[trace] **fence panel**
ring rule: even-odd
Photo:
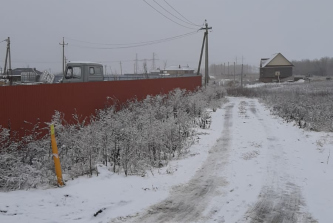
[[[0,125],[6,128],[10,127],[11,130],[17,132],[22,136],[27,130],[31,130],[34,125],[38,122],[42,123],[50,121],[56,110],[65,114],[66,121],[72,121],[72,114],[76,113],[84,118],[95,114],[95,109],[100,109],[105,107],[107,102],[107,97],[116,98],[121,104],[134,97],[140,100],[144,98],[148,95],[156,95],[160,93],[167,93],[172,90],[178,88],[184,89],[192,91],[201,85],[201,76],[193,77],[170,78],[160,79],[151,79],[137,80],[78,83],[49,84],[41,85],[10,86],[0,87],[1,102],[0,106]],[[42,127],[46,127],[44,124]]]

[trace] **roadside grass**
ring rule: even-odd
[[[270,107],[272,113],[281,117],[288,122],[294,121],[299,127],[315,131],[322,131],[333,132],[333,81],[316,81],[318,82],[295,83],[269,84],[255,88],[230,88],[226,89],[228,95],[231,96],[255,97],[259,98]]]

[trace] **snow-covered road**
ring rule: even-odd
[[[282,120],[271,116],[268,110],[254,99],[236,98],[230,98],[229,102],[224,107],[224,112],[222,121],[223,129],[221,136],[210,151],[207,159],[201,168],[195,175],[188,184],[175,188],[167,199],[160,203],[153,206],[138,218],[133,219],[133,222],[278,222],[291,223],[298,222],[302,223],[311,222],[332,222],[333,215],[329,213],[328,209],[332,208],[332,193],[324,192],[325,184],[332,184],[332,177],[322,179],[318,182],[312,182],[316,170],[321,174],[323,169],[328,172],[332,170],[332,166],[328,162],[323,163],[314,158],[322,155],[317,149],[318,139],[314,141],[316,133],[312,136],[294,126],[282,122]],[[318,204],[309,202],[313,199],[326,204],[319,213]],[[316,185],[317,189],[313,190],[311,185]],[[333,144],[328,144],[328,149]]]
[[[285,123],[282,119],[272,116],[267,108],[255,99],[239,98],[229,98],[229,102],[223,105],[223,108],[212,114],[213,123],[210,130],[199,130],[200,141],[192,147],[187,159],[173,161],[166,167],[153,171],[146,177],[126,177],[113,174],[101,167],[101,175],[90,179],[82,178],[69,182],[66,187],[59,189],[20,191],[0,194],[0,222],[151,222],[224,222],[228,223],[239,222],[274,222],[295,223],[319,222],[328,223],[333,222],[333,162],[330,152],[333,148],[333,134],[303,131],[291,123]]]

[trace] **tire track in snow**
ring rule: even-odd
[[[225,178],[217,176],[223,166],[228,162],[228,153],[230,141],[232,136],[230,133],[233,123],[232,122],[232,117],[234,105],[229,103],[225,106],[224,126],[221,138],[218,139],[216,144],[210,151],[210,153],[207,159],[204,163],[201,169],[198,170],[195,175],[188,184],[174,188],[169,198],[153,206],[145,213],[137,218],[130,219],[133,222],[200,222],[205,222],[209,220],[214,213],[209,214],[208,216],[204,216],[203,213],[212,197],[220,193],[217,188],[227,185],[228,183]],[[224,222],[223,218],[220,222]]]
[[[301,188],[293,182],[293,176],[288,173],[288,168],[292,168],[286,158],[286,151],[284,150],[292,149],[281,142],[276,136],[275,129],[272,129],[268,124],[263,122],[263,118],[257,112],[255,100],[250,102],[250,110],[252,113],[261,123],[266,132],[268,156],[267,171],[265,184],[262,188],[257,201],[252,208],[249,209],[245,218],[251,223],[259,223],[263,222],[276,223],[311,223],[316,222],[309,213],[304,213],[302,209],[305,205],[301,192]],[[279,135],[280,139],[281,139],[287,135]]]

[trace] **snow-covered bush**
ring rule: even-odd
[[[142,101],[133,99],[122,105],[118,104],[116,100],[112,100],[112,106],[97,111],[95,117],[90,117],[89,122],[76,114],[73,115],[73,122],[67,123],[60,112],[55,112],[51,122],[55,125],[56,140],[63,173],[67,180],[80,176],[98,174],[96,166],[101,163],[109,167],[111,171],[128,175],[145,175],[146,171],[152,168],[165,166],[172,159],[187,153],[189,147],[193,141],[192,137],[194,132],[193,127],[197,126],[207,129],[210,116],[207,108],[215,109],[221,105],[221,99],[226,93],[218,85],[205,89],[198,89],[194,92],[177,89],[166,95],[148,96]],[[33,132],[23,137],[22,141],[10,141],[9,130],[0,127],[0,190],[11,190],[24,189],[46,185],[55,185],[56,181],[49,136],[40,138],[37,124]]]
[[[317,131],[333,131],[333,81],[321,81],[319,82],[314,82],[298,84],[271,84],[263,87],[253,88],[233,88],[227,89],[228,95],[236,96],[257,97],[261,99],[271,107],[272,113],[277,115],[289,122],[293,121],[301,128]]]

